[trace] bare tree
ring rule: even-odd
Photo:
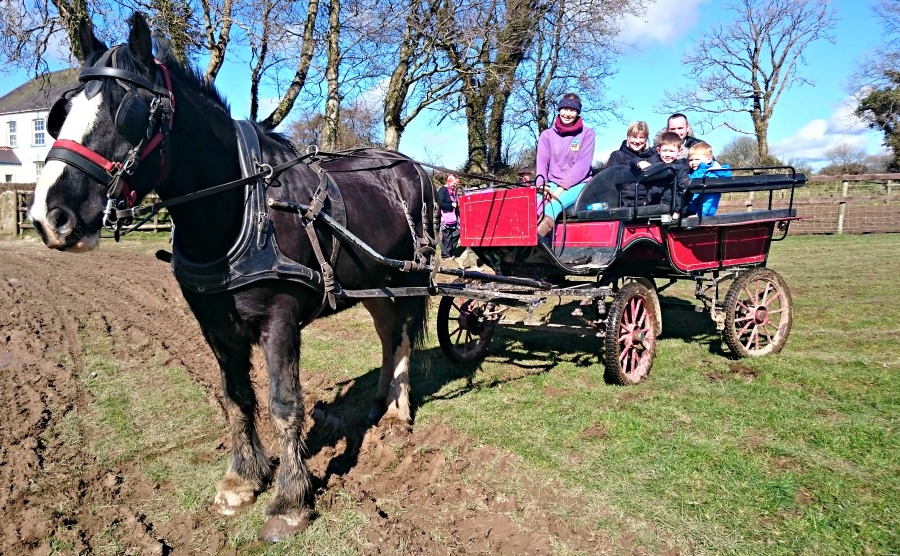
[[[485,2],[474,0],[444,0],[439,11],[443,31],[437,38],[437,45],[448,59],[460,81],[459,93],[455,103],[448,103],[444,108],[448,115],[463,113],[467,124],[468,153],[467,170],[475,172],[498,171],[502,166],[503,131],[507,104],[516,80],[516,73],[531,46],[537,30],[537,22],[546,6],[534,0],[492,0]]]
[[[56,54],[57,47],[63,45],[70,50],[72,59],[79,61],[82,57],[77,41],[78,25],[81,19],[89,16],[90,8],[87,0],[37,0],[33,2],[25,0],[7,0],[0,3],[0,68],[18,68],[31,71],[35,75],[47,73],[49,65],[49,59]]]
[[[338,124],[337,140],[332,149],[346,149],[363,146],[381,146],[377,138],[380,116],[378,112],[371,107],[361,102],[357,102],[342,107]],[[302,115],[288,124],[286,133],[290,139],[300,147],[311,145],[323,146],[324,142],[326,123],[324,115],[318,112],[312,112]]]
[[[875,0],[873,7],[874,14],[881,24],[882,28],[881,40],[877,41],[873,47],[850,74],[847,88],[850,93],[863,93],[873,87],[882,87],[891,83],[888,73],[900,69],[900,0]]]
[[[281,96],[275,109],[266,117],[259,122],[264,129],[271,130],[281,124],[290,113],[301,91],[306,84],[315,51],[315,40],[314,35],[320,0],[308,0],[305,18],[299,36],[292,36],[295,19],[290,10],[296,3],[287,1],[283,18],[277,17],[255,37],[254,45],[257,61],[253,75],[252,100],[258,108],[258,97],[260,84],[267,69],[276,67],[280,62],[293,59],[284,54],[292,50],[297,53],[294,63],[294,70],[288,85]],[[281,47],[280,54],[273,63],[268,58],[273,44]],[[257,110],[251,110],[251,119],[258,119]],[[277,69],[272,70],[277,74]]]
[[[878,42],[878,46],[858,65],[858,69],[851,75],[852,89],[858,100],[856,115],[866,122],[870,128],[880,131],[884,134],[884,145],[890,149],[893,156],[887,168],[891,171],[900,171],[900,70],[900,0],[880,0],[874,11],[881,21],[883,28],[882,40]]]
[[[760,166],[759,154],[757,143],[753,138],[746,136],[739,136],[734,138],[720,149],[716,154],[716,159],[721,162],[729,164],[733,168],[744,168]]]
[[[386,148],[394,150],[398,148],[402,134],[411,121],[429,107],[445,101],[458,92],[459,81],[446,57],[441,57],[436,45],[436,37],[442,27],[436,14],[441,0],[411,0],[406,8],[406,15],[386,27],[387,33],[380,38],[386,43],[399,44],[385,90],[384,101],[384,135]]]
[[[522,81],[515,107],[518,111],[511,119],[521,127],[531,128],[535,141],[541,130],[550,126],[557,99],[566,92],[575,92],[583,96],[584,109],[598,113],[614,110],[616,106],[606,98],[605,84],[615,72],[614,62],[621,53],[621,46],[616,37],[620,20],[625,14],[638,15],[644,11],[645,0],[596,0],[592,2],[557,0],[548,4],[539,23],[539,28],[529,57],[525,64],[525,74],[530,77]],[[570,40],[577,35],[578,41]]]
[[[830,0],[735,0],[724,7],[735,14],[735,20],[713,24],[695,43],[683,58],[687,76],[692,78],[692,86],[684,90],[666,93],[662,111],[696,112],[705,115],[695,121],[702,124],[716,121],[724,115],[746,113],[750,115],[753,132],[748,131],[727,119],[721,123],[734,131],[756,135],[760,161],[769,157],[767,137],[769,124],[782,94],[793,85],[810,82],[798,72],[803,60],[803,52],[809,44],[820,39],[833,40],[832,34],[835,24],[835,8]]]
[[[858,148],[846,143],[844,143],[828,149],[824,153],[825,157],[831,162],[827,167],[829,171],[824,173],[833,174],[856,174],[865,172],[865,163],[866,154],[865,150]]]

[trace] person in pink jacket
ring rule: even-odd
[[[585,125],[580,115],[581,109],[581,98],[572,92],[563,95],[557,105],[558,115],[550,128],[542,132],[538,141],[536,161],[537,186],[545,185],[551,192],[550,197],[540,194],[538,198],[538,236],[545,236],[553,227],[557,216],[564,210],[575,203],[580,192],[589,180],[594,153],[595,135],[593,129]]]

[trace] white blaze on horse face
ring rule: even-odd
[[[95,126],[102,102],[102,95],[98,94],[89,100],[83,91],[71,99],[71,108],[61,129],[58,139],[67,139],[81,144]],[[57,160],[48,160],[35,187],[34,200],[29,215],[32,221],[46,224],[46,217],[48,211],[47,200],[50,189],[56,184],[66,166],[64,162]]]

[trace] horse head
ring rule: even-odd
[[[132,18],[129,38],[126,44],[108,48],[95,36],[89,19],[82,20],[79,31],[79,41],[84,60],[77,87],[64,94],[52,107],[47,122],[48,131],[56,140],[47,156],[44,170],[37,184],[28,214],[47,247],[74,252],[88,251],[98,247],[101,229],[115,226],[116,210],[134,203],[155,187],[162,176],[163,155],[162,151],[172,122],[174,98],[168,72],[153,57],[151,31],[144,17],[137,12]]]

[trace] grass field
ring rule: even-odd
[[[499,331],[487,360],[480,367],[460,370],[441,356],[433,326],[428,348],[414,356],[412,383],[418,407],[417,424],[445,424],[479,442],[517,455],[536,482],[552,477],[586,503],[571,520],[588,524],[613,539],[624,528],[637,532],[636,544],[678,546],[685,555],[900,554],[900,303],[896,302],[900,269],[900,235],[860,236],[798,236],[774,245],[768,266],[784,275],[794,298],[794,327],[783,354],[750,360],[730,359],[707,315],[663,310],[665,329],[649,381],[627,388],[604,385],[599,340]],[[140,381],[146,370],[118,369],[103,345],[86,342],[90,365],[84,381],[98,402],[78,426],[110,431],[94,448],[105,457],[133,459],[139,451],[147,477],[178,492],[178,507],[149,507],[150,512],[191,512],[208,501],[225,458],[190,458],[190,473],[172,462],[185,461],[166,431],[132,430],[131,422],[154,422],[146,412],[202,408],[177,427],[183,434],[204,440],[201,450],[212,453],[222,425],[214,420],[200,391],[184,379],[184,370],[165,368],[161,373],[174,394],[160,399],[141,399]],[[306,331],[303,367],[333,382],[370,374],[380,353],[367,313],[355,308]],[[267,549],[252,543],[262,508],[223,526],[233,548],[258,553],[355,553],[355,541],[365,527],[349,504],[327,509],[301,540]],[[692,291],[688,284],[674,293],[687,301]],[[156,459],[153,446],[169,438]],[[339,353],[333,349],[335,340],[343,343]]]

